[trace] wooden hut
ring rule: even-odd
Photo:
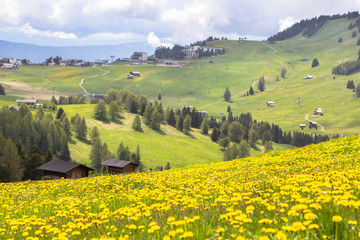
[[[267,106],[272,107],[274,107],[275,103],[271,101],[267,101]]]
[[[89,171],[95,170],[79,163],[70,162],[58,160],[52,160],[48,162],[37,168],[38,170],[42,170],[44,171],[44,175],[43,179],[51,179],[68,178],[75,179],[79,178],[88,177],[89,173]]]
[[[133,162],[121,160],[109,159],[102,163],[103,166],[107,166],[108,168],[108,174],[119,174],[129,172],[134,172],[138,164],[133,163]]]

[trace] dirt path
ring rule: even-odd
[[[320,127],[323,132],[326,132],[324,126],[323,126],[318,123],[316,124]],[[309,115],[310,114],[306,114],[305,116],[305,120],[310,121],[312,121],[308,119]]]
[[[88,92],[82,85],[86,79],[92,79],[100,76],[98,75],[96,75],[94,76],[82,78],[80,84],[79,82],[79,87],[83,89],[83,91],[87,94],[92,94]],[[110,73],[110,71],[99,68],[98,68],[96,64],[92,66],[94,67],[93,68],[106,72],[102,74],[100,75],[103,76],[104,76]]]
[[[215,105],[220,103],[224,101],[224,99],[221,99],[213,103],[208,104],[204,106],[198,108],[199,110]],[[232,97],[236,97],[240,95],[242,95],[248,91],[246,90],[244,90],[240,92],[232,96]],[[258,80],[257,80],[252,84],[252,88],[255,88],[256,83],[258,83]]]
[[[286,58],[285,58],[277,54],[278,50],[271,46],[270,46],[265,42],[264,41],[264,45],[273,50],[273,51],[272,55],[276,56],[284,60],[289,61],[291,60]]]

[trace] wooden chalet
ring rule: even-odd
[[[89,171],[95,170],[79,163],[70,162],[58,160],[52,160],[48,162],[37,168],[38,170],[42,170],[44,171],[44,175],[43,179],[53,179],[66,178],[75,179],[79,178],[88,177],[89,173]]]
[[[128,161],[120,160],[110,159],[102,163],[103,166],[107,166],[108,168],[108,174],[119,174],[129,172],[134,172],[136,168],[138,165],[132,162]]]

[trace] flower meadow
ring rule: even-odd
[[[288,151],[267,153],[262,156],[204,165],[195,165],[183,168],[159,172],[136,173],[124,175],[102,176],[72,180],[66,179],[47,181],[34,181],[0,184],[0,239],[76,239],[229,239],[360,239],[360,222],[358,210],[360,205],[360,137],[352,136]]]

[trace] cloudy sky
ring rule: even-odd
[[[209,36],[224,37],[231,39],[236,39],[240,36],[250,39],[262,40],[289,26],[299,20],[321,15],[329,15],[351,11],[358,11],[360,7],[360,0],[220,0],[0,0],[0,40],[51,46],[76,46],[114,44],[134,42],[146,42],[154,47],[164,44],[187,44],[194,41],[205,39]]]

